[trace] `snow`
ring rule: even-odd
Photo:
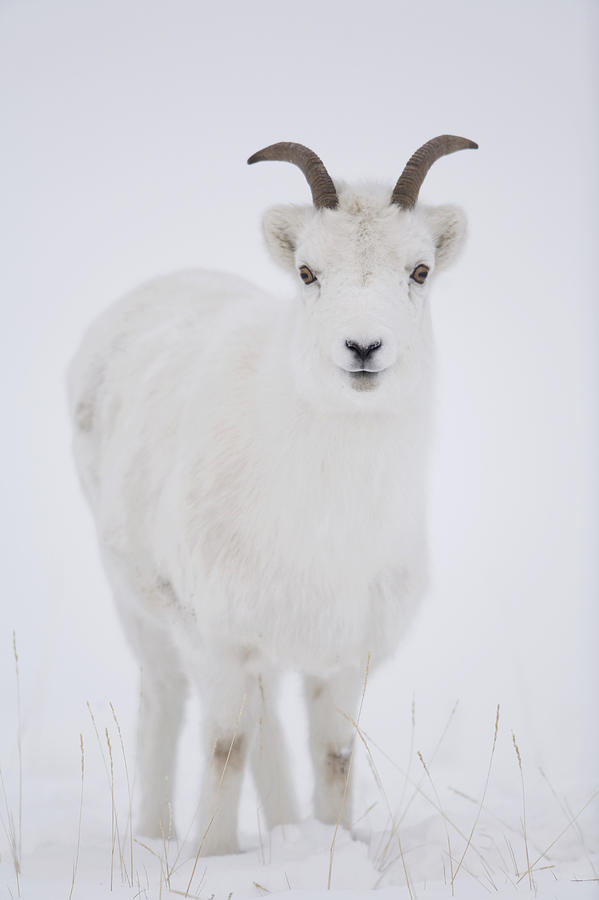
[[[233,271],[272,288],[287,286],[262,252],[258,216],[269,203],[306,202],[306,183],[291,165],[249,170],[244,161],[254,150],[276,140],[300,140],[320,152],[333,175],[384,178],[392,185],[409,154],[430,136],[447,131],[477,139],[481,150],[443,160],[431,172],[422,191],[424,202],[459,202],[469,214],[470,239],[462,261],[436,286],[433,314],[439,358],[438,425],[431,498],[432,584],[427,606],[394,659],[369,680],[362,722],[370,752],[358,741],[355,839],[339,831],[327,890],[332,829],[311,820],[311,778],[299,681],[289,675],[281,702],[304,821],[267,835],[248,782],[240,814],[244,854],[200,861],[192,883],[202,900],[266,896],[265,891],[316,900],[322,896],[394,898],[415,897],[451,897],[447,835],[458,862],[474,824],[472,841],[454,885],[457,899],[528,896],[526,869],[521,780],[511,734],[515,733],[523,764],[528,849],[538,898],[599,897],[599,797],[590,800],[599,786],[597,539],[596,246],[598,209],[595,46],[598,10],[594,0],[506,0],[502,5],[375,0],[361,7],[333,2],[196,4],[193,0],[107,0],[93,4],[7,0],[0,6],[0,104],[4,128],[0,146],[3,344],[0,407],[3,413],[2,598],[0,605],[0,763],[6,794],[0,793],[0,825],[19,822],[19,720],[12,638],[15,631],[19,658],[22,761],[22,897],[68,900],[77,843],[81,780],[80,733],[85,751],[80,851],[72,898],[109,898],[113,818],[105,728],[113,748],[115,806],[124,865],[131,881],[128,794],[121,749],[109,702],[117,712],[133,784],[138,673],[122,636],[98,559],[93,528],[74,476],[64,396],[64,371],[86,325],[112,298],[154,274],[192,265]],[[170,887],[185,892],[195,851],[199,711],[191,704],[181,747],[175,819],[183,850]],[[133,843],[133,884],[126,884],[116,844],[112,897],[166,898],[163,845]],[[0,827],[0,896],[18,896],[8,836]],[[483,810],[476,820],[488,771],[497,703],[501,704],[498,736]],[[395,838],[389,842],[389,809],[398,814],[405,869]],[[434,790],[416,752],[427,762]]]
[[[435,745],[421,753],[427,764],[426,773],[416,753],[397,764],[369,732],[356,750],[357,793],[352,834],[306,817],[303,822],[266,831],[251,784],[246,784],[242,803],[240,855],[216,858],[197,858],[197,835],[206,825],[196,821],[192,735],[184,735],[175,821],[177,839],[158,841],[145,838],[129,826],[129,792],[124,761],[128,759],[133,795],[137,792],[130,727],[123,727],[122,749],[111,708],[96,702],[82,722],[84,759],[81,831],[77,836],[82,770],[74,747],[61,774],[54,759],[25,760],[23,815],[24,829],[21,884],[23,897],[51,899],[68,896],[78,840],[80,848],[72,897],[91,898],[111,895],[124,898],[190,895],[202,898],[253,898],[282,892],[291,897],[363,897],[372,893],[384,897],[450,897],[451,867],[456,873],[454,896],[466,900],[489,893],[516,898],[530,893],[525,855],[528,849],[536,897],[581,898],[597,896],[599,830],[596,814],[599,793],[573,787],[567,795],[551,783],[547,774],[524,765],[526,796],[526,844],[522,824],[522,795],[512,738],[500,719],[488,786],[484,785],[492,749],[492,720],[487,724],[487,760],[481,760],[472,775],[441,763],[443,745],[456,749],[456,710],[442,724]],[[14,897],[17,887],[9,853],[2,851],[0,877]],[[16,823],[18,796],[16,778],[8,786],[7,802]],[[290,678],[285,691],[289,706],[298,700],[296,683]],[[413,747],[419,745],[418,713],[416,706]],[[106,730],[114,758],[111,772]],[[29,773],[36,768],[42,772],[37,780]],[[6,806],[1,815],[6,825]],[[300,729],[293,728],[297,742]]]
[[[411,879],[409,890],[400,872],[402,865],[395,865],[395,873],[383,878],[373,862],[368,846],[342,830],[338,834],[333,858],[331,891],[327,890],[332,829],[310,819],[300,825],[275,829],[262,849],[256,847],[241,854],[224,858],[200,859],[189,890],[191,896],[250,898],[282,893],[290,897],[363,897],[368,895],[399,898],[414,896],[432,898],[451,897],[450,883],[443,879],[418,877],[416,853],[409,844],[419,839],[415,831],[406,842],[405,861]],[[131,886],[128,873],[121,878],[118,852],[115,859],[112,896],[126,898],[141,897],[174,896],[187,891],[192,871],[194,854],[191,846],[186,847],[177,862],[178,846],[173,842],[145,841],[134,845],[134,878]],[[52,841],[40,845],[30,859],[25,859],[24,896],[34,898],[63,897],[70,886],[69,868],[74,849]],[[528,880],[518,885],[515,873],[495,868],[495,860],[486,863],[486,876],[471,858],[464,874],[456,879],[455,896],[464,900],[490,893],[509,898],[529,894]],[[582,898],[597,896],[597,879],[584,866],[558,865],[558,874],[552,869],[534,872],[534,886],[537,897]],[[110,882],[110,840],[103,844],[87,845],[81,849],[73,897],[106,897]],[[487,861],[492,855],[492,835],[484,827],[477,841]],[[426,867],[434,855],[441,854],[441,845],[429,840],[426,853],[419,862]],[[165,852],[172,870],[168,880],[173,894],[169,894],[165,880]],[[123,864],[128,868],[128,857]]]

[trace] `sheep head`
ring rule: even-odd
[[[295,356],[297,377],[307,392],[375,409],[397,407],[398,393],[404,394],[420,381],[430,353],[430,318],[427,297],[433,274],[452,263],[465,240],[466,218],[461,209],[453,205],[430,207],[417,203],[419,190],[430,167],[441,156],[478,145],[464,138],[445,135],[430,140],[412,155],[392,192],[380,185],[368,184],[357,187],[334,183],[317,154],[302,145],[288,142],[274,144],[253,155],[248,161],[279,160],[292,162],[302,170],[311,188],[313,203],[307,206],[276,206],[267,211],[262,222],[267,246],[274,260],[295,275],[300,296]]]

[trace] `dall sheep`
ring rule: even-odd
[[[139,830],[158,837],[169,826],[176,746],[188,681],[196,687],[202,700],[204,770],[199,819],[203,855],[235,852],[239,796],[247,756],[268,826],[297,821],[298,812],[275,702],[280,671],[293,668],[304,676],[315,784],[315,815],[324,822],[352,822],[347,782],[354,727],[339,711],[354,715],[369,654],[374,666],[393,653],[425,590],[427,575],[426,495],[433,361],[429,287],[437,271],[451,264],[464,240],[465,218],[460,208],[417,204],[419,189],[431,165],[441,156],[478,145],[446,134],[429,141],[412,156],[392,192],[374,183],[353,187],[332,180],[317,154],[297,143],[279,143],[262,150],[247,161],[282,160],[299,166],[311,187],[312,205],[275,207],[266,212],[262,227],[271,257],[292,274],[298,290],[290,298],[274,297],[235,276],[191,270],[155,279],[119,300],[93,323],[68,371],[76,466],[96,524],[102,558],[122,622],[144,674],[138,755],[142,790]]]

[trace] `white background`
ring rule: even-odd
[[[471,238],[460,262],[437,283],[432,302],[440,368],[431,518],[434,582],[427,607],[397,656],[369,685],[364,721],[390,753],[407,758],[412,696],[416,697],[417,739],[424,752],[434,742],[455,700],[461,700],[440,764],[449,779],[478,791],[484,778],[497,702],[502,703],[498,779],[519,789],[509,730],[515,729],[532,787],[539,764],[565,789],[593,786],[597,780],[597,524],[597,199],[597,5],[591,0],[504,2],[263,2],[29,2],[0,2],[0,187],[2,347],[2,591],[0,603],[0,763],[10,782],[16,770],[13,628],[20,652],[29,842],[34,844],[37,803],[29,786],[53,772],[78,785],[79,731],[90,731],[85,700],[103,709],[110,698],[121,711],[124,730],[133,743],[137,672],[120,632],[97,556],[92,525],[74,476],[64,394],[64,370],[88,322],[114,298],[147,277],[189,265],[231,270],[272,289],[293,287],[267,260],[258,228],[261,211],[272,202],[307,202],[308,187],[294,166],[245,166],[250,153],[276,140],[298,140],[319,152],[334,178],[395,181],[409,155],[428,138],[446,131],[476,140],[481,147],[437,162],[420,193],[424,202],[459,202],[468,212]],[[296,736],[299,777],[307,780],[297,688],[287,689],[287,727]]]

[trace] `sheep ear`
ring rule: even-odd
[[[435,246],[435,263],[437,269],[442,269],[452,264],[458,256],[464,245],[467,231],[467,221],[464,211],[459,207],[452,205],[445,205],[426,208],[426,216],[429,227],[432,233]]]
[[[263,217],[262,226],[267,248],[273,260],[287,270],[295,270],[295,253],[299,235],[304,225],[313,213],[313,207],[282,205],[273,207],[267,210]]]

